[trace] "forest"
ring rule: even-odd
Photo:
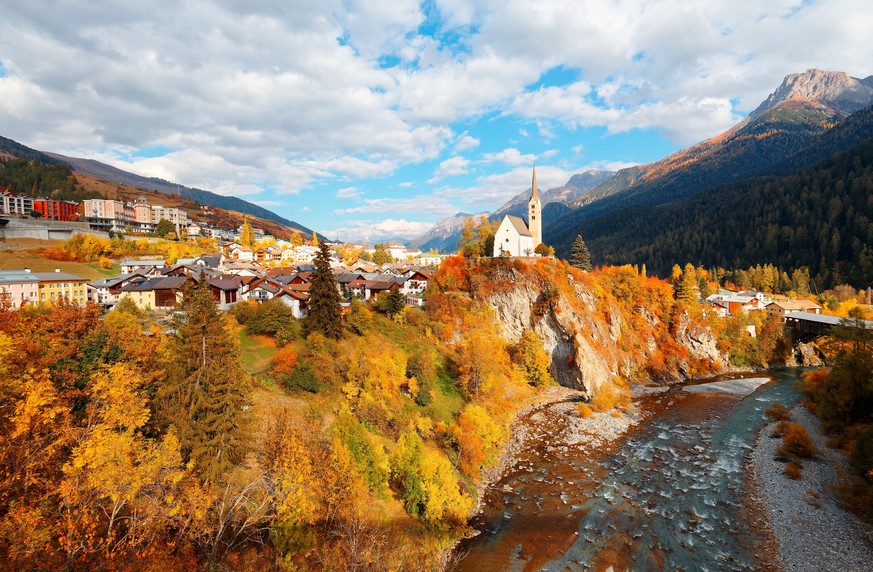
[[[845,283],[863,286],[873,281],[873,223],[873,140],[811,168],[786,176],[760,178],[718,189],[683,202],[659,207],[634,207],[590,221],[582,229],[595,262],[608,263],[619,260],[646,266],[656,274],[667,276],[674,261],[685,259],[707,267],[741,268],[750,265],[772,263],[789,271],[807,266],[818,287],[823,289]]]
[[[7,189],[18,195],[24,195],[36,198],[41,197],[46,197],[58,200],[80,201],[91,198],[101,198],[100,194],[82,188],[76,181],[70,169],[66,164],[58,163],[48,164],[36,159],[29,161],[25,159],[0,160],[0,189]]]

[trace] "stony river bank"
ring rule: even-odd
[[[828,447],[817,418],[802,406],[796,406],[791,410],[792,419],[806,427],[813,439],[817,452],[816,458],[804,461],[801,480],[791,480],[783,474],[785,464],[775,460],[775,453],[782,440],[770,436],[776,424],[772,422],[760,431],[753,451],[751,464],[758,497],[762,500],[768,514],[772,531],[778,545],[780,561],[784,570],[817,572],[827,570],[867,572],[873,569],[873,527],[865,524],[840,506],[835,489],[839,478],[846,470],[846,459],[838,452]]]

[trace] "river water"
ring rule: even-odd
[[[641,422],[625,436],[609,446],[581,443],[555,447],[574,421],[572,408],[554,406],[524,420],[535,439],[529,440],[519,457],[519,463],[485,495],[482,513],[470,523],[482,533],[460,545],[460,570],[479,571],[502,570],[757,570],[773,567],[754,504],[749,499],[747,456],[761,427],[766,423],[764,408],[777,401],[789,406],[800,398],[794,384],[802,370],[784,370],[767,373],[772,380],[749,395],[691,393],[678,387],[640,399]]]

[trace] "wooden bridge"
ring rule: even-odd
[[[820,337],[828,335],[833,327],[844,322],[843,318],[799,311],[790,312],[785,315],[785,325],[786,333],[790,334],[793,342],[798,343],[811,341]],[[862,320],[860,321],[867,329],[873,329],[873,321]],[[851,325],[851,323],[846,323],[846,325]]]

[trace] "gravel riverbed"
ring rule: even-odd
[[[847,463],[842,454],[828,447],[818,419],[801,405],[792,409],[792,419],[806,427],[813,439],[818,454],[814,458],[803,462],[802,476],[801,480],[791,480],[783,474],[785,464],[775,460],[775,452],[783,440],[770,437],[776,423],[768,424],[759,434],[752,455],[751,463],[759,497],[766,507],[773,533],[779,546],[779,556],[784,570],[817,572],[835,570],[843,572],[868,572],[873,570],[873,529],[842,508],[837,501],[836,487],[840,475],[845,472]]]

